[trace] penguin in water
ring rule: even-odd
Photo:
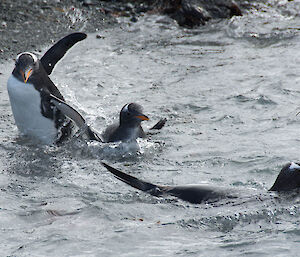
[[[197,185],[175,186],[156,185],[139,179],[114,168],[102,162],[102,165],[116,177],[116,178],[133,187],[157,197],[168,195],[173,196],[185,201],[195,204],[199,204],[205,202],[214,202],[226,198],[238,198],[238,193],[233,193],[231,190],[219,188],[215,188],[207,185]],[[269,190],[270,191],[284,192],[294,190],[300,189],[300,164],[292,162],[284,166],[277,177],[273,185]]]
[[[13,114],[17,127],[21,134],[37,139],[44,144],[61,143],[71,135],[72,129],[72,123],[51,101],[52,97],[64,101],[63,96],[48,76],[52,73],[55,65],[73,45],[87,37],[86,33],[73,33],[60,40],[48,50],[40,60],[33,53],[23,52],[17,56],[14,69],[7,82],[7,88]]]
[[[63,101],[62,101],[52,96],[51,102],[67,116],[74,121],[79,128],[87,129],[86,133],[88,134],[89,138],[98,141],[106,143],[113,142],[134,140],[138,138],[145,138],[147,134],[144,131],[141,125],[141,122],[149,119],[146,115],[142,113],[142,106],[136,103],[131,103],[124,105],[120,112],[119,122],[111,125],[107,127],[100,137],[86,124],[85,119],[72,107]],[[150,130],[159,130],[166,124],[166,119],[162,119],[154,125]]]
[[[141,121],[147,121],[150,119],[142,113],[142,106],[136,103],[130,103],[125,105],[124,105],[120,112],[119,118],[119,122],[111,125],[107,127],[105,131],[102,134],[103,142],[107,142],[128,141],[137,139],[138,138],[145,138],[146,134],[143,129],[141,125]],[[164,125],[167,119],[162,119],[155,125],[150,129],[161,129]]]
[[[105,130],[102,135],[104,142],[109,142],[126,141],[133,140],[137,138],[145,138],[146,134],[141,126],[141,122],[149,120],[147,116],[142,113],[142,106],[138,104],[134,103],[130,103],[123,106],[120,112],[119,123],[113,124],[109,126]]]
[[[270,191],[284,192],[296,189],[300,189],[300,164],[292,162],[287,164],[282,168],[273,185],[269,190]]]

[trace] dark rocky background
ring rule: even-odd
[[[211,19],[222,18],[228,18],[234,15],[242,15],[243,11],[248,9],[252,6],[247,1],[215,0],[208,1],[202,0],[146,0],[128,1],[124,0],[120,1],[74,0],[0,0],[0,33],[1,37],[0,46],[0,59],[2,62],[15,57],[17,53],[24,51],[41,51],[40,47],[44,45],[52,43],[68,33],[76,31],[94,32],[108,27],[117,24],[116,17],[121,16],[125,16],[130,18],[130,22],[136,22],[143,13],[158,13],[165,14],[176,20],[179,25],[190,28],[204,24]]]

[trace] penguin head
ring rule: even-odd
[[[16,59],[15,66],[13,73],[19,80],[25,83],[28,81],[36,69],[37,70],[39,67],[39,61],[36,55],[33,54],[28,52],[24,52],[24,53],[19,54]]]
[[[300,163],[296,163],[292,162],[284,166],[277,177],[276,180],[273,185],[270,189],[270,191],[287,191],[295,189],[300,189]]]
[[[123,125],[132,127],[140,125],[141,122],[145,120],[149,120],[149,118],[145,115],[142,112],[142,106],[138,104],[134,103],[129,103],[131,104],[126,104],[122,109],[120,113],[120,125]]]

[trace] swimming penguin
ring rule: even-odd
[[[124,105],[120,112],[119,118],[119,122],[111,125],[102,133],[102,137],[104,142],[108,142],[127,141],[134,140],[138,138],[145,138],[146,134],[141,125],[141,121],[145,121],[150,119],[142,113],[142,106],[136,103],[130,103],[125,105]],[[158,123],[153,126],[150,130],[156,129],[157,130],[161,129],[166,123],[166,119],[161,119]]]
[[[88,128],[87,132],[90,139],[95,140],[106,143],[110,142],[125,141],[134,140],[138,138],[142,138],[146,137],[146,134],[141,126],[141,122],[145,120],[150,120],[147,116],[142,113],[142,109],[141,105],[134,103],[127,104],[121,109],[119,123],[113,124],[106,129],[100,137],[97,133],[91,130],[91,129],[86,123],[83,117],[76,110],[66,103],[57,99],[53,97],[51,102],[55,104],[57,108],[61,110],[64,114],[74,121],[79,128]],[[150,130],[159,130],[166,124],[166,119],[162,119],[154,125]]]
[[[292,162],[287,164],[282,168],[273,185],[269,190],[270,191],[276,191],[280,192],[289,191],[295,189],[300,189],[300,164]]]
[[[87,37],[86,33],[72,33],[59,41],[48,50],[40,60],[32,53],[26,52],[22,53],[17,56],[14,69],[7,82],[7,87],[13,115],[17,126],[21,134],[29,136],[38,140],[45,144],[60,143],[71,135],[72,127],[72,122],[66,118],[66,116],[50,102],[50,94],[59,99],[65,101],[60,92],[49,77],[55,65],[73,45]]]
[[[214,202],[226,198],[237,198],[239,193],[228,190],[220,188],[216,188],[206,185],[197,185],[175,186],[156,185],[151,183],[146,182],[116,169],[102,162],[102,165],[115,176],[115,177],[133,187],[157,197],[168,195],[173,196],[188,202],[195,204],[199,204],[205,202]],[[292,162],[284,166],[280,172],[273,186],[269,190],[278,192],[294,190],[295,189],[300,189],[300,165]]]
[[[102,135],[104,142],[126,141],[138,138],[145,138],[146,134],[141,126],[141,122],[150,119],[142,113],[142,109],[141,105],[135,103],[131,103],[123,106],[120,112],[119,121],[118,123],[113,124],[106,128]]]
[[[198,204],[202,202],[209,201],[215,201],[219,200],[223,198],[236,198],[237,196],[231,193],[226,189],[215,188],[207,185],[196,185],[176,186],[156,185],[139,179],[116,169],[102,162],[102,165],[109,171],[117,178],[122,181],[135,188],[150,194],[154,196],[159,197],[166,195],[171,195],[188,202]]]

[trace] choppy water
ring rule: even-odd
[[[299,253],[300,233],[299,221],[300,215],[300,196],[278,196],[266,192],[273,182],[282,166],[289,161],[299,161],[299,151],[300,117],[295,115],[300,109],[300,80],[299,76],[300,58],[300,6],[298,1],[272,1],[274,6],[262,5],[260,11],[252,10],[242,17],[234,17],[230,20],[216,21],[198,29],[188,30],[180,28],[168,18],[159,16],[146,16],[130,26],[123,20],[117,28],[98,32],[104,38],[98,39],[92,34],[83,42],[77,45],[57,66],[51,77],[68,101],[84,115],[92,126],[101,131],[118,117],[118,112],[125,103],[134,101],[144,105],[144,113],[152,119],[143,126],[149,127],[162,117],[168,118],[167,126],[158,134],[153,135],[147,140],[140,140],[138,145],[114,145],[88,144],[76,138],[62,147],[38,146],[25,138],[20,138],[14,124],[6,90],[6,81],[13,68],[12,62],[2,66],[0,97],[1,118],[0,163],[0,206],[1,256],[237,256],[241,255],[264,256],[295,256]],[[99,164],[102,160],[147,181],[164,184],[191,184],[203,182],[242,191],[241,198],[233,202],[224,201],[219,203],[194,205],[172,199],[159,199],[141,193],[118,181]]]

